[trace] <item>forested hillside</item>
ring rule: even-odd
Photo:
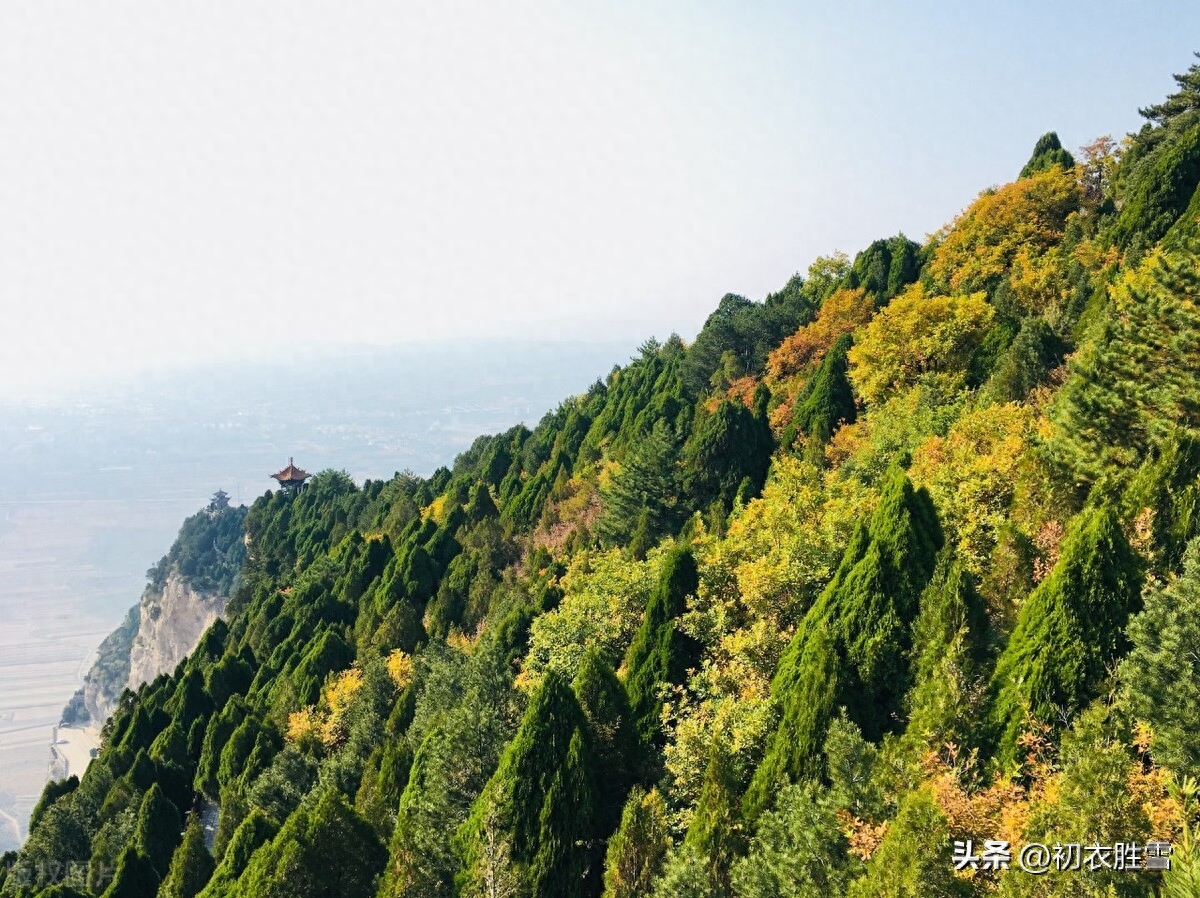
[[[1178,78],[1178,92],[1144,110],[1145,128],[1122,142],[1101,138],[1073,155],[1046,134],[1013,182],[987,190],[923,245],[902,235],[877,241],[854,256],[823,257],[762,302],[726,295],[693,343],[647,341],[637,356],[528,427],[480,438],[447,469],[358,484],[331,470],[299,490],[264,494],[245,518],[248,555],[228,614],[175,672],[146,685],[107,722],[103,751],[83,777],[47,786],[23,850],[4,865],[0,895],[120,898],[518,896],[553,898],[848,896],[1200,895],[1200,851],[1192,841],[1200,809],[1200,64]],[[1172,842],[1170,872],[1119,870],[1115,852],[1037,876],[1019,869],[1017,854],[1026,843],[1112,846]],[[1011,843],[1011,864],[954,863],[968,839],[979,856],[990,839]],[[214,834],[201,826],[219,808]]]

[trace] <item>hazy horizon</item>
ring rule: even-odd
[[[364,4],[333,10],[311,2],[191,6],[9,4],[0,9],[0,199],[0,285],[7,325],[0,355],[0,393],[14,399],[61,394],[75,385],[251,356],[278,358],[325,348],[513,338],[627,340],[693,334],[726,291],[760,299],[820,255],[857,249],[900,230],[917,239],[947,223],[980,189],[1014,178],[1040,134],[1056,129],[1067,147],[1138,128],[1137,108],[1161,99],[1191,60],[1200,7],[1175,0],[1145,8],[1129,22],[1116,2],[1022,3],[966,10],[941,5],[641,4]]]

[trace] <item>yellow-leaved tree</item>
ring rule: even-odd
[[[933,254],[929,270],[940,287],[950,291],[965,292],[988,288],[1008,275],[1014,261],[1022,249],[1036,257],[1062,240],[1068,217],[1080,208],[1082,193],[1074,167],[1068,170],[1056,165],[1046,171],[984,193],[953,222]]]
[[[962,385],[971,359],[992,322],[994,312],[982,292],[966,296],[929,296],[921,284],[915,284],[894,300],[860,331],[848,355],[851,365],[849,376],[858,394],[869,404],[879,404],[895,393],[913,385],[923,376],[931,374],[944,389],[957,389]]]

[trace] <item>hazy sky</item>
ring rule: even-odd
[[[308,344],[381,343],[500,336],[638,338],[677,331],[689,338],[727,290],[759,299],[818,256],[902,231],[917,239],[946,222],[983,187],[1013,178],[1041,133],[1056,128],[1068,147],[1138,127],[1137,107],[1164,97],[1200,45],[1200,4],[1193,2],[952,3],[528,2],[76,2],[0,0],[0,394],[21,395],[63,382],[85,384],[135,369],[244,352],[288,353]]]

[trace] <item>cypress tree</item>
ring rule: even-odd
[[[733,861],[745,850],[745,841],[741,834],[740,819],[739,784],[731,755],[721,744],[715,743],[711,753],[698,803],[684,841],[684,850],[700,861],[708,881],[707,894],[715,898],[727,898],[733,893],[730,877]]]
[[[595,826],[596,812],[595,803],[594,762],[585,742],[584,732],[577,729],[572,735],[564,765],[554,772],[539,814],[538,848],[531,865],[530,876],[533,898],[582,898],[599,894],[602,881],[600,845]]]
[[[572,686],[586,720],[596,760],[597,802],[597,827],[607,835],[615,828],[638,765],[638,741],[631,708],[625,689],[598,649],[593,647],[586,654]]]
[[[1140,607],[1141,567],[1112,510],[1093,506],[1078,514],[1061,546],[1060,557],[1052,572],[1030,595],[1022,607],[1014,630],[992,677],[991,725],[999,744],[998,755],[1003,761],[1014,761],[1018,739],[1029,718],[1045,723],[1059,722],[1064,714],[1075,714],[1097,696],[1111,664],[1127,647],[1124,629],[1129,615]]]
[[[1038,139],[1030,159],[1022,169],[1019,178],[1025,178],[1048,170],[1055,165],[1060,165],[1064,168],[1069,169],[1075,165],[1074,157],[1063,148],[1056,132],[1048,132]]]
[[[155,898],[160,883],[160,879],[150,859],[140,853],[131,845],[126,848],[119,858],[115,874],[112,881],[100,898]]]
[[[604,880],[604,898],[639,898],[650,893],[651,885],[660,873],[667,850],[670,846],[665,803],[656,788],[647,793],[639,787],[634,787],[625,806],[619,828],[608,844]]]
[[[177,808],[165,795],[156,781],[147,791],[140,805],[135,833],[135,844],[139,853],[149,859],[160,878],[168,871],[172,856],[180,841],[181,833],[181,820]]]
[[[628,651],[625,662],[627,673],[625,684],[637,729],[643,742],[649,744],[658,741],[661,707],[660,688],[664,685],[683,684],[687,670],[699,662],[699,646],[695,640],[678,629],[677,620],[686,610],[686,596],[695,593],[699,585],[697,568],[691,549],[682,546],[674,549],[665,559],[658,583],[648,602],[643,621]]]
[[[774,444],[765,412],[760,416],[740,402],[723,400],[712,414],[701,418],[684,449],[684,489],[696,507],[706,508],[718,501],[726,511],[731,507],[743,478],[750,478],[756,496],[765,483]]]
[[[944,549],[932,579],[921,597],[919,614],[914,626],[912,689],[907,698],[909,720],[906,735],[920,745],[948,742],[964,744],[974,723],[971,699],[983,654],[987,621],[985,609],[969,575],[953,557],[949,549]]]
[[[934,508],[925,490],[916,491],[902,471],[894,468],[886,477],[879,503],[869,523],[860,525],[845,552],[835,576],[802,621],[780,661],[772,685],[772,700],[780,712],[780,725],[768,740],[767,751],[746,795],[747,816],[754,817],[768,806],[781,781],[821,775],[822,765],[820,755],[829,722],[841,705],[869,739],[877,739],[894,727],[894,713],[899,710],[909,682],[908,657],[920,594],[932,575],[943,539]]]
[[[518,732],[503,754],[496,771],[473,806],[470,816],[455,836],[463,867],[459,876],[459,890],[473,891],[505,870],[525,882],[534,898],[598,894],[601,873],[594,857],[597,851],[595,761],[587,731],[587,722],[575,696],[561,674],[548,672],[527,708]]]
[[[797,398],[792,423],[783,442],[788,443],[797,434],[806,434],[818,450],[823,448],[840,422],[853,423],[856,418],[856,410],[852,388],[847,375],[848,365],[847,354],[852,344],[852,335],[846,334],[837,340]]]
[[[307,807],[302,806],[291,815],[272,841],[254,854],[232,890],[237,896],[300,895],[328,898],[373,898],[376,878],[386,864],[388,854],[372,829],[346,802],[340,793],[331,789]]]
[[[270,842],[279,831],[279,823],[257,808],[249,813],[237,828],[209,881],[200,894],[202,898],[236,898],[236,886],[238,878],[248,865],[253,854],[262,846]]]
[[[194,898],[204,887],[214,872],[215,864],[205,845],[202,828],[198,816],[193,815],[184,835],[183,842],[173,856],[168,873],[163,882],[157,898]]]

